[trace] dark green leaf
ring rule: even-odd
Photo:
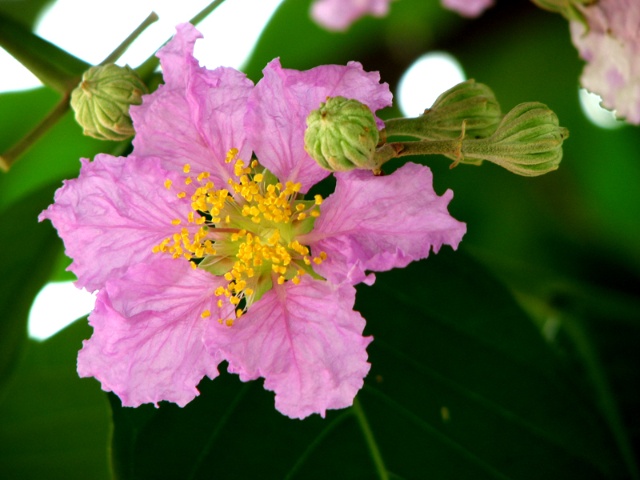
[[[37,215],[51,203],[56,186],[52,185],[38,191],[6,209],[0,216],[0,248],[3,260],[0,264],[0,311],[2,315],[0,319],[0,386],[6,378],[17,359],[26,338],[27,326],[27,316],[34,297],[47,280],[52,270],[55,260],[61,249],[55,231],[49,223],[38,224]]]
[[[598,479],[625,478],[620,458],[594,402],[570,379],[564,366],[501,285],[461,252],[446,251],[406,269],[380,274],[374,287],[360,287],[358,305],[368,322],[367,331],[375,337],[369,349],[372,368],[355,408],[329,413],[324,421],[316,416],[303,421],[292,421],[274,411],[272,394],[261,389],[261,381],[243,385],[234,376],[224,373],[214,381],[203,380],[200,386],[202,395],[183,409],[163,403],[158,410],[148,406],[124,410],[113,396],[115,431],[113,451],[121,478],[305,478],[432,478],[517,479],[562,478]]]
[[[11,18],[20,23],[26,27],[32,27],[45,9],[56,0],[4,0],[0,2],[0,14]]]
[[[0,479],[42,479],[53,480],[84,479],[99,480],[111,478],[107,454],[110,425],[108,405],[96,382],[92,380],[78,378],[75,367],[77,351],[81,348],[81,339],[89,337],[90,329],[85,321],[78,321],[55,336],[42,343],[30,341],[18,368],[0,398]]]

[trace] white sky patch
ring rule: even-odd
[[[38,340],[45,340],[59,331],[77,319],[88,314],[93,309],[95,302],[95,295],[76,288],[72,282],[49,283],[38,293],[30,310],[28,322],[28,333],[31,338]]]
[[[460,64],[455,57],[445,52],[436,51],[425,54],[415,61],[402,76],[398,85],[397,97],[400,110],[408,117],[415,117],[421,115],[425,109],[430,107],[440,94],[457,84],[465,80],[465,74]]]
[[[599,95],[589,92],[583,88],[579,88],[579,98],[581,107],[585,115],[589,121],[599,127],[606,129],[615,129],[625,125],[624,121],[616,119],[614,112],[608,110],[600,106],[602,99]]]
[[[38,24],[35,31],[40,36],[90,64],[99,64],[154,10],[161,18],[149,27],[116,63],[136,67],[149,57],[167,40],[174,34],[176,25],[187,21],[209,4],[211,0],[111,0],[107,3],[83,0],[57,0],[45,14]],[[196,56],[202,65],[212,68],[219,66],[241,67],[249,55],[264,27],[282,0],[262,0],[251,2],[249,15],[247,0],[227,0],[197,27],[205,37],[196,44]],[[22,90],[41,86],[40,81],[2,49],[0,49],[0,91]]]

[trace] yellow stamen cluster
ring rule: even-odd
[[[151,249],[155,253],[169,253],[175,258],[183,257],[190,260],[216,254],[213,242],[208,236],[208,228],[204,225],[207,219],[205,215],[199,213],[196,218],[196,213],[203,212],[215,213],[221,211],[229,191],[223,190],[212,192],[215,185],[211,182],[202,183],[210,176],[208,172],[203,172],[196,178],[201,185],[191,197],[193,211],[189,213],[186,220],[188,224],[202,225],[192,236],[188,228],[184,227],[179,232],[170,237],[165,238],[162,242]],[[182,219],[174,219],[170,222],[176,226],[182,224]],[[183,170],[186,174],[190,172],[190,165],[186,164]],[[171,181],[167,180],[164,185],[169,190],[172,186]],[[179,192],[176,197],[181,198],[186,197],[186,192]],[[185,184],[193,183],[191,177],[185,178]],[[196,264],[192,263],[193,268],[197,268]],[[219,221],[219,217],[214,220]]]
[[[232,306],[236,318],[240,317],[255,300],[256,290],[266,279],[281,285],[287,281],[298,284],[301,276],[311,271],[311,264],[319,264],[327,258],[325,251],[312,258],[309,248],[295,240],[293,226],[309,217],[320,216],[321,195],[316,195],[313,202],[296,200],[302,187],[300,183],[267,181],[267,176],[273,177],[270,173],[257,171],[260,164],[254,160],[246,167],[244,160],[236,159],[238,151],[233,148],[227,155],[226,164],[235,161],[233,169],[237,180],[229,179],[229,189],[215,189],[208,172],[186,177],[184,185],[198,185],[191,197],[192,210],[185,219],[172,219],[172,225],[191,224],[191,228],[184,227],[177,233],[153,247],[153,251],[169,253],[175,258],[183,257],[191,261],[194,268],[202,262],[205,269],[219,261],[225,266],[229,260],[233,262],[224,275],[227,285],[218,287],[214,293],[218,297],[217,306],[222,309],[225,304]],[[182,171],[188,176],[191,172],[191,166],[187,163]],[[232,325],[234,320],[218,318],[218,322]],[[203,319],[211,316],[211,312],[206,309],[201,315]],[[172,189],[172,182],[168,179],[163,186],[168,189]],[[178,192],[177,198],[186,198],[186,192]],[[195,225],[201,226],[193,233]]]

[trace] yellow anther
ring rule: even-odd
[[[304,220],[306,217],[306,213],[302,212],[303,213],[299,213],[297,217],[298,220]]]
[[[234,320],[232,319],[227,319],[225,322],[226,326],[228,327],[232,327],[234,322]]]
[[[286,280],[284,276],[279,276],[277,280],[278,285],[280,285],[284,284],[285,280]]]
[[[164,185],[166,189],[170,189],[172,184],[172,181],[170,179],[166,179],[168,180],[165,180]]]
[[[238,155],[238,150],[235,148],[233,148],[228,151],[226,156],[225,163],[231,163],[236,156]]]
[[[297,205],[296,206],[296,210],[299,212],[303,211],[306,208],[304,204],[299,204]]]
[[[180,192],[177,194],[177,198],[181,199],[186,197],[186,192]]]
[[[264,178],[263,174],[256,174],[253,179],[255,182],[259,182],[263,181],[263,177]]]
[[[322,263],[322,259],[318,257],[314,257],[316,258],[313,258],[313,262],[319,265],[320,264]]]
[[[292,283],[295,283],[293,284],[298,285],[300,283],[300,279],[297,275],[295,276],[291,279]]]
[[[198,182],[202,182],[203,179],[209,178],[210,175],[209,172],[201,172],[197,177]]]
[[[185,184],[188,185],[192,183],[192,179],[191,177],[187,177],[185,180]]]
[[[323,199],[321,195],[318,194],[314,196],[315,205],[321,205],[323,203]]]
[[[186,174],[190,173],[191,168],[190,164],[185,164],[183,168],[183,172]]]
[[[179,219],[174,219],[171,221],[172,225],[179,225],[181,222],[181,220]]]
[[[317,210],[312,210],[310,213],[311,216],[315,218],[319,217],[320,216],[320,212]]]
[[[211,316],[211,312],[208,310],[206,310],[202,312],[201,315],[202,318],[206,318]]]

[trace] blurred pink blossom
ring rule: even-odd
[[[387,14],[389,9],[390,0],[317,0],[312,4],[311,14],[313,19],[322,26],[330,30],[340,31],[345,30],[355,21],[365,15],[372,15],[377,17],[381,17]]]
[[[494,0],[441,0],[443,7],[456,12],[463,16],[473,18],[481,15],[483,12],[494,4]]]
[[[600,0],[596,3],[582,8],[588,26],[574,19],[570,24],[572,39],[582,58],[587,61],[580,79],[582,86],[588,90],[601,96],[603,106],[608,109],[615,110],[617,115],[634,124],[640,124],[640,2],[636,0]]]

